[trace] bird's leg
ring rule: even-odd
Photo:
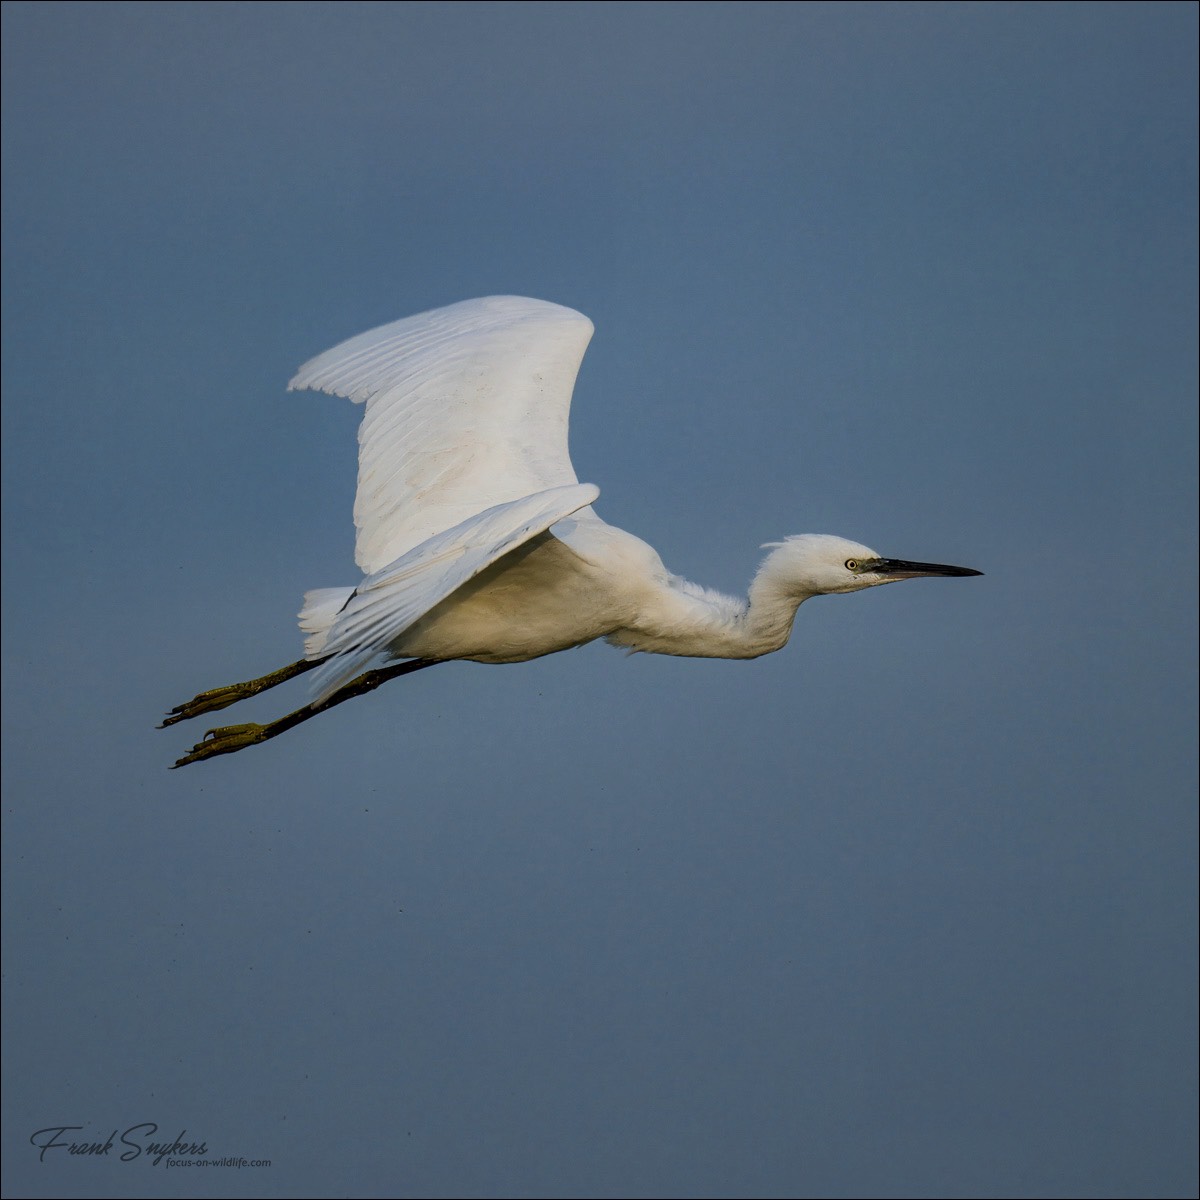
[[[172,709],[158,728],[166,728],[176,723],[205,713],[219,710],[283,683],[319,665],[322,660],[304,660],[295,662],[259,678],[202,692],[189,701]]]
[[[222,754],[230,753],[270,739],[319,714],[347,700],[371,691],[389,680],[435,664],[438,660],[415,659],[384,668],[369,671],[357,677],[319,704],[306,706],[265,725],[254,723],[217,728],[208,731],[203,740],[195,745],[192,750],[173,765],[172,769]]]

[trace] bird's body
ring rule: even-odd
[[[748,603],[698,586],[669,573],[650,545],[586,512],[562,520],[485,569],[405,631],[390,647],[394,657],[470,660],[487,663],[514,663],[575,647],[602,637],[628,650],[701,657],[752,658],[778,648],[787,640],[795,605],[785,618],[760,629],[748,620]]]
[[[672,576],[653,547],[604,521],[591,508],[600,489],[578,482],[567,451],[568,413],[575,377],[593,329],[587,317],[561,306],[519,297],[489,297],[434,310],[354,337],[304,365],[289,386],[327,391],[367,405],[360,431],[356,558],[365,575],[356,585],[308,592],[299,620],[306,636],[305,659],[259,680],[207,692],[172,711],[165,725],[220,708],[315,667],[312,704],[269,726],[243,725],[213,731],[177,766],[254,744],[398,674],[450,659],[513,664],[602,638],[631,651],[700,657],[755,658],[785,645],[799,604],[814,595],[855,590],[918,575],[977,575],[970,569],[882,558],[864,545],[828,535],[802,535],[774,544],[742,601]],[[402,666],[363,672],[372,660],[399,661]]]
[[[492,564],[417,621],[392,644],[395,657],[462,659],[486,663],[514,663],[569,649],[623,629],[635,621],[641,600],[651,593],[650,573],[657,556],[645,543],[593,517],[567,517]],[[622,579],[638,580],[634,587],[622,586]]]
[[[387,646],[392,658],[460,659],[493,664],[521,662],[578,646],[599,638],[630,650],[695,657],[753,658],[780,648],[787,641],[797,606],[809,593],[779,596],[775,604],[771,593],[751,588],[753,602],[721,594],[670,573],[655,550],[638,538],[601,520],[588,509],[559,521],[488,566],[414,622]],[[326,642],[319,635],[312,647],[313,657],[321,657]],[[335,597],[349,602],[354,589],[335,590]],[[864,548],[846,542],[849,551],[869,554]]]

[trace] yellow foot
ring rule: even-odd
[[[251,681],[213,689],[201,693],[189,701],[172,709],[158,728],[166,728],[176,723],[205,713],[217,711],[255,694],[260,689],[252,686],[259,681]]]
[[[269,736],[267,726],[254,723],[248,723],[209,730],[202,741],[196,744],[190,752],[176,762],[171,769],[207,759],[222,754],[231,753],[266,740]]]
[[[259,678],[209,690],[199,694],[191,700],[172,709],[159,728],[166,728],[180,721],[210,712],[214,712],[276,686],[316,667],[321,660],[302,659]]]

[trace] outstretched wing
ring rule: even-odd
[[[549,489],[577,483],[567,446],[569,407],[576,375],[594,328],[588,318],[571,309],[535,299],[501,296],[466,301],[407,318],[354,337],[306,363],[289,383],[289,389],[316,389],[367,404],[359,435],[359,474],[355,506],[356,560],[365,573],[377,572],[422,543],[491,508]]]
[[[547,490],[490,508],[429,539],[361,582],[335,618],[320,652],[330,656],[317,671],[312,684],[312,704],[320,703],[361,672],[371,659],[387,650],[397,636],[490,564],[571,513],[594,502],[600,490],[592,484],[575,484]]]

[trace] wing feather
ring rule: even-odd
[[[422,543],[488,509],[552,488],[578,484],[567,446],[569,407],[576,376],[594,327],[588,318],[571,309],[535,299],[501,296],[466,301],[389,324],[351,338],[302,366],[288,389],[316,389],[367,405],[359,431],[359,478],[355,504],[356,560],[365,573],[377,572]]]

